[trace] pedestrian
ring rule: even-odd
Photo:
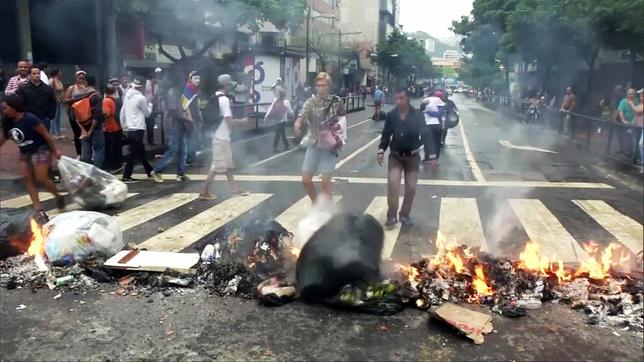
[[[454,102],[450,99],[447,93],[444,93],[443,100],[445,104],[445,110],[443,118],[442,129],[441,146],[445,144],[447,134],[449,129],[448,124],[449,117],[458,117],[457,113],[458,109]]]
[[[50,128],[50,133],[55,140],[59,140],[65,138],[61,131],[60,122],[62,115],[64,111],[64,99],[65,89],[63,84],[61,80],[62,72],[59,68],[55,68],[51,70],[50,85],[53,88],[56,101],[56,112],[54,117],[52,120]]]
[[[127,158],[122,180],[127,183],[132,183],[140,181],[132,177],[133,170],[135,162],[140,162],[144,168],[149,180],[155,179],[153,168],[146,159],[144,140],[144,135],[146,127],[145,118],[149,116],[152,111],[152,105],[147,103],[145,96],[141,92],[144,88],[144,80],[135,77],[132,86],[125,94],[123,106],[121,110],[120,117],[127,138],[129,154]]]
[[[423,99],[424,107],[423,111],[426,127],[422,136],[424,147],[424,154],[423,163],[430,163],[434,168],[438,166],[438,160],[440,156],[440,147],[442,135],[442,129],[441,120],[444,114],[444,110],[445,104],[442,100],[443,93],[441,91],[437,91],[432,95],[424,100]]]
[[[634,108],[635,107],[639,106],[640,102],[639,98],[635,96],[638,94],[635,88],[629,88],[627,91],[626,97],[620,101],[618,108],[618,116],[621,123],[625,125],[633,126],[637,125],[634,111],[630,104],[632,103]],[[633,127],[628,127],[625,132],[626,134],[626,138],[632,142],[630,142],[633,162],[637,163],[639,156],[638,154],[640,134],[639,130]]]
[[[248,194],[248,192],[240,188],[234,179],[234,167],[230,134],[230,129],[237,124],[242,125],[247,124],[248,119],[233,119],[230,104],[230,99],[226,96],[229,90],[231,80],[231,76],[227,74],[223,74],[218,77],[218,89],[215,95],[219,109],[220,123],[216,125],[212,134],[212,164],[202,192],[199,197],[204,200],[212,200],[217,198],[216,194],[209,193],[210,186],[217,174],[225,174],[229,183],[232,196],[243,196]]]
[[[194,70],[189,73],[188,81],[185,84],[181,98],[182,113],[182,117],[192,124],[187,129],[187,155],[186,166],[190,167],[193,166],[196,161],[196,153],[200,143],[200,138],[199,129],[202,123],[202,118],[199,109],[199,90],[201,77],[198,71]]]
[[[403,225],[408,226],[413,224],[410,214],[417,186],[420,160],[419,149],[422,145],[421,136],[425,127],[424,115],[420,111],[410,106],[410,98],[407,90],[401,89],[395,93],[396,108],[387,114],[380,142],[377,158],[379,165],[383,165],[385,151],[390,148],[388,160],[388,206],[387,217],[385,226],[392,227],[397,223],[398,217]],[[398,211],[401,176],[404,172],[405,188],[402,208]]]
[[[51,125],[51,120],[55,118],[57,104],[55,94],[53,88],[41,81],[40,76],[41,72],[38,66],[30,66],[30,81],[21,84],[15,94],[21,97],[24,105],[26,106],[27,111],[38,117],[43,125],[49,130]]]
[[[105,94],[102,103],[102,110],[104,117],[104,124],[103,129],[105,141],[105,155],[104,168],[114,173],[118,173],[123,170],[122,159],[122,140],[123,136],[121,126],[117,118],[117,104],[116,99],[117,87],[113,84],[108,84],[105,88]]]
[[[105,138],[103,130],[104,122],[104,118],[102,108],[103,98],[100,93],[96,90],[96,80],[94,76],[88,75],[86,77],[87,86],[85,96],[71,105],[74,110],[74,117],[81,130],[81,160],[86,163],[90,163],[99,168],[104,168],[105,152]]]
[[[26,60],[22,60],[17,63],[17,74],[9,79],[6,86],[5,91],[5,96],[14,95],[18,89],[20,85],[29,81],[30,77],[30,62]]]
[[[644,166],[644,102],[644,89],[641,89],[636,92],[639,94],[639,104],[636,105],[632,99],[627,102],[635,115],[634,124],[640,127],[639,146],[639,165]],[[640,170],[640,174],[644,173],[644,167],[641,167]]]
[[[185,174],[187,151],[187,140],[186,138],[188,131],[192,126],[192,122],[182,117],[182,111],[180,99],[181,93],[181,87],[177,86],[169,89],[166,96],[166,114],[171,123],[169,138],[169,145],[162,158],[157,161],[154,167],[155,181],[159,183],[164,181],[161,174],[176,157],[177,160],[176,180],[181,182],[190,180]]]
[[[82,149],[80,137],[82,133],[80,127],[75,119],[73,110],[71,106],[72,104],[83,97],[86,93],[87,89],[86,76],[87,76],[86,72],[82,70],[78,70],[75,74],[75,83],[68,87],[64,96],[64,102],[68,107],[68,117],[71,129],[72,129],[74,138],[73,142],[75,147],[78,158],[82,155]]]
[[[125,99],[124,98],[128,90],[131,89],[129,76],[125,74],[123,74],[119,79],[119,87],[117,91],[118,94],[121,99]]]
[[[317,192],[313,183],[313,176],[321,172],[322,184],[322,193],[326,196],[331,197],[331,177],[335,169],[339,150],[346,142],[347,129],[346,124],[346,113],[342,101],[338,96],[330,94],[332,87],[332,78],[327,72],[320,72],[315,80],[316,95],[308,99],[294,125],[294,129],[297,136],[301,136],[303,124],[306,123],[309,131],[309,140],[302,168],[302,181],[307,194],[314,203],[317,198]]]
[[[271,120],[275,122],[275,135],[273,145],[273,150],[276,154],[278,151],[278,145],[281,139],[282,140],[286,151],[289,149],[288,140],[286,136],[286,127],[288,119],[294,117],[294,112],[288,99],[286,99],[286,93],[282,90],[279,97],[272,102],[266,113],[264,120],[266,121]]]
[[[40,70],[40,77],[42,82],[47,85],[51,85],[49,77],[49,64],[44,62],[39,64],[38,66]]]
[[[282,79],[279,76],[276,80],[276,81],[271,87],[272,92],[273,90],[273,95],[274,99],[277,99],[279,96],[281,91],[283,91]]]
[[[565,90],[565,94],[560,108],[560,113],[562,113],[563,131],[564,134],[570,134],[571,121],[572,117],[570,113],[574,111],[576,104],[576,97],[573,90],[572,86],[567,86]]]
[[[61,157],[61,153],[58,149],[54,141],[50,136],[46,128],[36,116],[28,112],[20,97],[13,95],[7,97],[2,104],[2,112],[4,116],[2,123],[2,132],[0,136],[0,147],[9,139],[14,140],[20,151],[19,159],[23,181],[34,207],[39,221],[47,222],[47,217],[42,208],[38,194],[37,185],[43,186],[55,196],[58,209],[62,210],[66,206],[63,197],[59,194],[55,185],[49,177],[53,157],[56,161]]]
[[[380,121],[380,113],[382,105],[384,98],[384,92],[379,88],[381,87],[377,86],[373,96],[375,111],[373,119],[376,121]]]
[[[161,68],[156,68],[153,74],[146,80],[145,89],[145,95],[147,103],[153,106],[152,113],[146,119],[146,136],[148,145],[156,145],[154,138],[154,131],[157,127],[156,122],[156,118],[161,114],[160,109],[159,89],[158,80],[158,76],[161,72]]]

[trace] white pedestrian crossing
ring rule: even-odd
[[[521,223],[531,241],[541,244],[541,252],[544,257],[574,263],[586,260],[589,256],[580,245],[543,203],[539,200],[533,199],[510,199],[509,202],[511,207]]]
[[[115,215],[123,231],[124,231],[162,215],[190,202],[198,198],[198,193],[175,193],[168,196],[157,199],[121,213]]]
[[[636,254],[642,251],[644,242],[643,237],[643,226],[638,222],[621,213],[613,208],[605,202],[601,200],[571,200],[592,218],[632,252]]]
[[[401,231],[401,224],[397,223],[393,228],[385,228],[384,233],[384,241],[381,256],[383,260],[391,259],[397,240]],[[379,196],[380,197],[375,197],[365,211],[365,213],[370,215],[377,219],[383,226],[386,220],[388,207],[387,202],[387,197]],[[403,198],[401,197],[399,201],[399,206],[402,202]]]
[[[278,216],[274,219],[290,232],[294,232],[299,222],[302,218],[306,216],[313,206],[312,202],[308,196],[306,196],[301,199],[289,207],[283,212]],[[342,197],[343,196],[335,195],[334,194],[333,199],[336,204],[341,201]]]
[[[139,244],[138,247],[154,251],[168,251],[179,252],[210,233],[225,225],[239,216],[248,211],[267,199],[273,194],[259,193],[240,197],[236,197],[228,199],[189,219],[174,226],[159,234],[154,236]]]
[[[46,214],[51,218],[60,214],[64,212],[68,212],[73,211],[82,210],[82,207],[78,204],[75,202],[73,202],[67,205],[66,205],[65,209],[61,211],[55,208],[46,211]],[[139,194],[137,193],[128,193],[127,197],[128,199],[137,195]]]
[[[27,206],[32,205],[31,199],[28,194],[14,198],[0,201],[0,208],[19,208]],[[46,192],[38,192],[40,202],[44,202],[54,198],[53,194]],[[64,192],[60,195],[67,195]]]
[[[470,247],[478,247],[483,251],[489,251],[480,218],[477,202],[475,198],[442,198],[439,216],[439,225],[438,234],[444,239],[440,241],[449,243],[454,242],[461,245],[466,245]]]

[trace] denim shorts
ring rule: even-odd
[[[313,145],[309,145],[307,149],[304,160],[302,171],[308,174],[314,175],[318,173],[325,175],[329,175],[334,172],[338,155],[334,152],[320,149]]]

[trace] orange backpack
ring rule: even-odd
[[[86,123],[92,119],[92,112],[90,98],[97,92],[93,92],[87,96],[73,103],[71,107],[72,107],[73,111],[76,121],[82,124]]]

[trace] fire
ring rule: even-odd
[[[418,283],[419,273],[418,269],[412,266],[411,266],[399,264],[397,266],[404,277],[405,277],[412,287],[415,287]]]
[[[493,294],[492,288],[487,284],[482,265],[476,265],[475,270],[475,274],[472,280],[472,285],[479,296],[488,296]]]
[[[613,262],[613,249],[618,249],[621,247],[617,244],[611,243],[599,255],[599,245],[591,241],[583,245],[585,249],[591,257],[582,263],[577,271],[576,270],[575,276],[587,274],[589,278],[598,280],[607,278],[612,265],[616,263]],[[620,254],[620,261],[621,263],[624,259]]]
[[[40,225],[33,219],[30,219],[30,226],[32,234],[32,238],[27,252],[29,256],[43,255],[45,247],[44,239],[45,239]]]
[[[301,253],[301,249],[300,249],[296,247],[291,247],[290,251],[293,256],[298,257],[299,257],[300,253]]]
[[[568,281],[572,280],[572,275],[568,273],[564,270],[563,262],[560,259],[557,263],[557,267],[555,271],[554,264],[554,263],[550,265],[550,270],[553,271],[557,278],[559,283],[563,283],[564,281]]]
[[[464,263],[460,256],[455,253],[454,250],[451,250],[445,255],[447,259],[454,268],[457,273],[461,273],[465,270],[464,265]]]
[[[545,275],[548,273],[546,271],[549,265],[549,263],[546,258],[543,258],[540,254],[540,245],[534,242],[530,241],[526,244],[524,251],[520,253],[519,257],[520,261],[519,266],[521,268],[538,272]]]

